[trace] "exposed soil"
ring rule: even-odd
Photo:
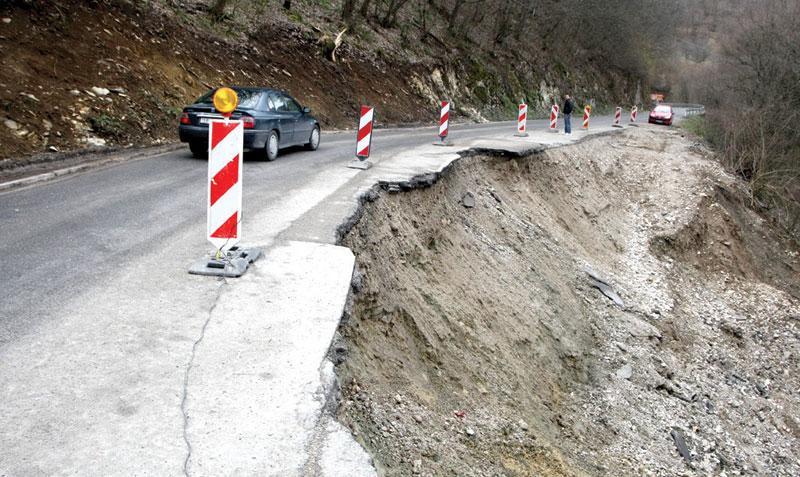
[[[630,103],[639,82],[591,58],[566,76],[563,61],[543,46],[540,53],[521,59],[515,47],[476,52],[474,45],[446,44],[412,28],[385,28],[367,23],[346,34],[333,62],[330,53],[332,39],[341,31],[340,2],[294,2],[291,12],[283,9],[274,1],[232,2],[224,18],[213,22],[209,14],[210,0],[91,0],[10,0],[0,4],[0,177],[22,164],[34,162],[38,167],[65,159],[64,151],[159,144],[177,140],[177,122],[181,108],[213,87],[222,85],[269,86],[286,90],[311,109],[324,128],[353,128],[361,104],[375,105],[377,125],[431,124],[438,119],[438,101],[447,97],[454,101],[453,120],[514,119],[518,100],[525,98],[531,105],[530,115],[544,114],[553,98],[566,88],[579,97],[596,99],[599,106],[624,100]]]
[[[190,21],[181,24],[178,13],[114,2],[36,1],[0,5],[0,17],[11,19],[9,23],[0,22],[0,160],[0,171],[18,166],[21,156],[36,152],[53,152],[103,145],[142,145],[177,140],[177,118],[182,108],[213,86],[225,84],[272,86],[287,90],[311,109],[325,127],[353,127],[359,105],[364,101],[381,107],[380,124],[415,122],[435,111],[424,98],[409,91],[406,83],[415,68],[364,56],[358,50],[342,46],[337,64],[326,60],[317,39],[290,22],[264,21],[254,33],[224,34],[197,27]],[[107,89],[109,94],[97,95],[91,87]],[[51,154],[50,160],[60,160],[59,154]]]
[[[343,340],[337,347],[343,397],[338,415],[373,456],[381,475],[491,476],[570,475],[800,475],[800,379],[796,371],[800,356],[800,261],[797,250],[748,206],[742,186],[679,132],[643,127],[521,159],[479,157],[463,159],[432,187],[400,194],[386,194],[370,205],[343,243],[356,251],[359,270],[352,311],[340,329]],[[600,291],[587,271],[611,286],[605,291],[625,302],[620,307]]]

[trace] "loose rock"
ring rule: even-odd
[[[475,207],[476,204],[474,196],[471,192],[466,192],[463,196],[461,201],[462,205],[466,208],[471,208]]]

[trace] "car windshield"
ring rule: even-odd
[[[238,108],[252,109],[256,108],[259,103],[263,93],[257,90],[247,89],[233,88],[239,99],[239,103]],[[215,89],[208,92],[196,100],[194,104],[213,104],[213,96],[217,89]]]
[[[670,106],[664,105],[660,105],[655,108],[655,112],[669,113],[671,110]]]

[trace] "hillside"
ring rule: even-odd
[[[360,103],[376,105],[378,124],[429,123],[436,117],[436,101],[444,97],[454,100],[455,120],[509,119],[518,100],[528,100],[533,114],[542,114],[552,99],[570,90],[581,101],[595,100],[598,105],[633,101],[641,78],[604,63],[601,56],[577,46],[566,58],[556,47],[558,35],[531,37],[531,31],[517,31],[517,39],[491,40],[489,48],[467,35],[450,36],[419,24],[411,9],[399,11],[392,26],[368,19],[345,32],[334,63],[330,56],[331,43],[343,28],[340,2],[293,2],[291,10],[282,9],[277,1],[233,2],[219,19],[209,15],[210,1],[69,1],[17,0],[0,5],[0,115],[1,169],[13,168],[21,157],[36,154],[38,160],[58,159],[60,152],[92,147],[141,145],[176,141],[176,119],[181,107],[210,88],[225,84],[274,86],[286,90],[313,109],[325,128],[351,128]],[[424,13],[434,26],[441,21],[440,12]]]

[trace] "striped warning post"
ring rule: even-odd
[[[519,137],[527,137],[527,116],[528,108],[527,104],[523,103],[518,105],[518,117],[517,132],[515,135]]]
[[[551,110],[549,128],[550,132],[557,132],[557,121],[559,113],[559,106],[555,104],[551,107]]]
[[[623,127],[621,124],[622,107],[616,107],[614,119],[612,126],[615,127],[619,128]]]
[[[439,137],[443,139],[447,137],[449,132],[449,121],[450,103],[447,101],[441,101],[441,108],[439,128]]]
[[[584,109],[583,123],[582,126],[583,129],[589,129],[589,124],[591,113],[591,107],[587,105]]]
[[[638,111],[638,107],[633,105],[630,116],[630,121],[631,123],[635,123],[637,119]]]
[[[239,242],[241,234],[242,185],[241,179],[244,129],[242,121],[220,121],[212,120],[209,125],[210,131],[209,136],[207,237],[217,250],[226,250]]]
[[[359,125],[357,139],[356,156],[362,160],[369,158],[370,154],[372,133],[373,131],[374,108],[367,106],[362,106],[361,108]]]

